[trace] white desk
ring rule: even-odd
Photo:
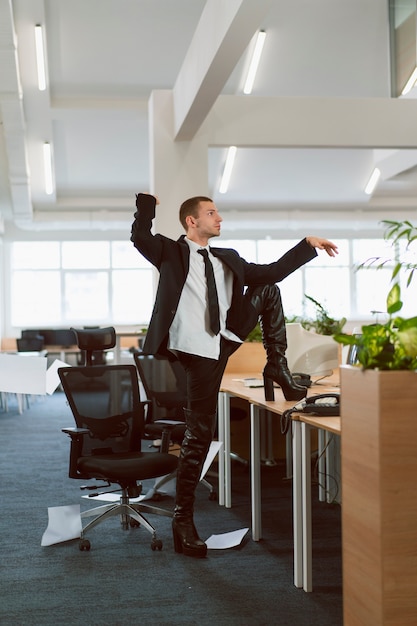
[[[301,413],[294,416],[292,421],[293,437],[293,522],[294,544],[294,583],[296,587],[301,587],[307,592],[312,591],[312,531],[311,508],[311,430],[318,429],[321,436],[324,432],[341,435],[341,422],[340,417],[319,417]],[[319,436],[319,456],[324,448],[324,439]],[[324,491],[323,486],[319,491],[319,498],[324,501]],[[328,474],[328,470],[321,465],[319,472]]]
[[[242,379],[253,377],[253,373],[242,373],[237,374],[229,373],[224,375],[219,396],[219,421],[218,426],[219,440],[223,441],[223,455],[219,460],[219,504],[227,507],[231,507],[230,416],[230,397],[234,396],[245,400],[249,403],[250,411],[251,477],[251,497],[252,537],[255,542],[262,538],[260,455],[260,422],[259,417],[260,409],[265,409],[278,416],[295,405],[295,401],[286,401],[280,389],[275,389],[275,401],[271,402],[265,401],[263,388],[250,388],[243,385]],[[340,418],[321,418],[324,422],[319,426],[316,418],[301,414],[293,422],[293,488],[294,510],[293,520],[294,532],[294,584],[298,587],[303,587],[305,591],[311,591],[311,470],[310,463],[311,455],[310,432],[306,429],[313,427],[326,431],[340,433]],[[338,391],[338,376],[336,375],[317,385],[313,385],[309,390],[308,395]],[[319,439],[319,445],[323,445],[323,439]],[[338,424],[330,421],[338,419]],[[323,499],[323,490],[319,495]],[[333,423],[333,431],[329,426]]]
[[[46,381],[47,361],[46,357],[41,355],[37,352],[33,353],[16,353],[12,354],[6,353],[0,353],[0,392],[16,394],[18,405],[19,413],[23,413],[23,397],[31,395],[46,395]]]

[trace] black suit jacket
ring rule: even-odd
[[[159,234],[152,234],[152,220],[154,219],[156,202],[154,196],[139,194],[136,201],[137,209],[132,227],[131,240],[142,255],[150,261],[159,271],[160,277],[154,306],[143,349],[146,353],[172,356],[167,349],[168,333],[176,312],[183,287],[187,277],[189,266],[189,247],[183,235],[176,241]],[[317,252],[304,239],[275,262],[268,264],[247,263],[234,249],[214,248],[210,246],[211,253],[220,259],[233,273],[233,291],[231,304],[226,321],[227,328],[243,340],[257,323],[257,315],[249,300],[243,296],[245,286],[273,284],[282,280],[295,270],[318,255]]]

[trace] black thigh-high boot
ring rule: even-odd
[[[300,400],[306,396],[307,388],[296,383],[291,375],[285,355],[287,343],[285,320],[280,291],[276,285],[265,285],[249,289],[247,294],[260,317],[263,340],[263,344],[266,350],[267,362],[263,372],[265,396],[265,400],[274,400],[274,393],[273,382],[277,383],[281,387],[286,400]]]
[[[181,449],[177,471],[176,488],[176,501],[172,526],[175,551],[191,557],[204,558],[207,553],[207,546],[199,537],[194,525],[193,517],[195,490],[199,482],[202,468],[212,439],[216,421],[216,414],[210,415],[195,412],[184,408],[187,426]]]

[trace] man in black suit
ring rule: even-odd
[[[280,385],[287,399],[299,400],[306,395],[306,388],[296,384],[289,371],[285,356],[286,344],[285,321],[279,289],[275,284],[306,263],[317,256],[316,248],[325,250],[332,257],[337,253],[337,246],[328,240],[311,236],[305,238],[274,263],[261,265],[247,262],[234,250],[208,246],[209,239],[220,235],[222,218],[211,198],[201,196],[188,199],[181,205],[179,217],[186,233],[176,241],[159,234],[152,234],[152,224],[158,199],[152,195],[139,193],[136,200],[137,209],[132,227],[131,240],[142,255],[159,270],[160,278],[154,307],[143,349],[145,353],[166,355],[178,359],[185,369],[187,377],[187,405],[184,409],[187,428],[181,450],[177,475],[177,488],[173,527],[175,551],[198,558],[206,556],[207,546],[199,537],[193,522],[194,494],[215,429],[218,392],[229,356],[235,351],[260,319],[267,361],[264,371],[265,394],[273,393],[273,381]],[[211,303],[211,287],[215,283],[215,303]],[[214,271],[214,281],[210,276],[210,271]]]

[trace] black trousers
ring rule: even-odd
[[[177,353],[178,358],[186,372],[187,386],[187,408],[193,412],[201,414],[214,415],[217,409],[218,395],[224,371],[226,367],[230,355],[238,349],[241,344],[236,342],[232,342],[221,337],[220,344],[220,354],[218,360],[180,352]]]

